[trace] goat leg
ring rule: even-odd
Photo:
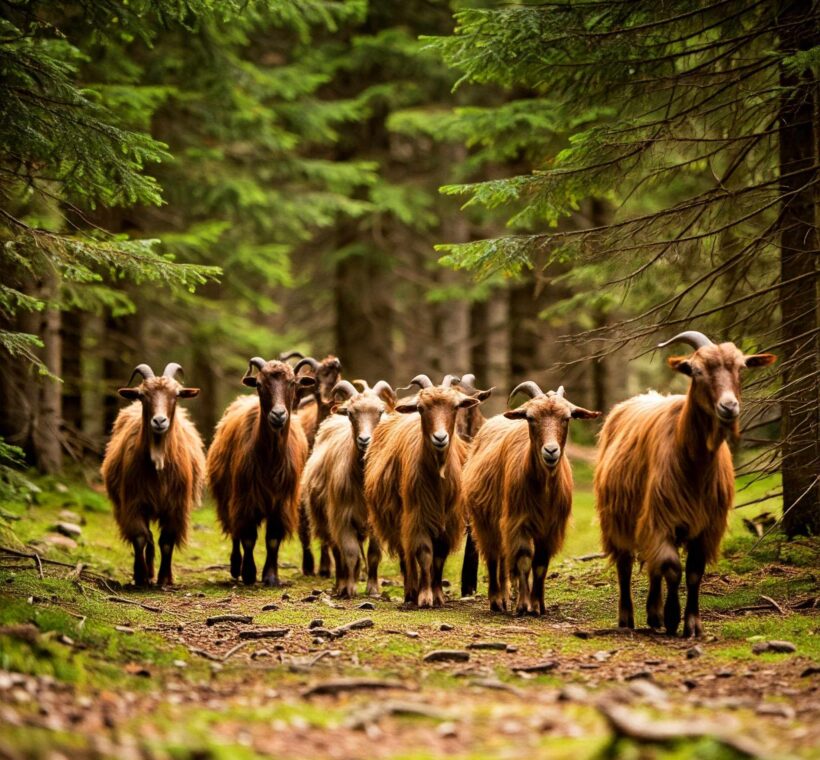
[[[266,525],[266,560],[263,568],[262,577],[262,582],[266,585],[272,587],[277,587],[282,585],[278,574],[278,557],[279,551],[285,532],[284,527],[280,520],[275,515],[270,515],[267,520]]]
[[[478,553],[469,524],[466,529],[466,537],[464,555],[461,574],[461,593],[462,597],[470,596],[475,594],[477,590],[477,580],[479,561]]]
[[[446,598],[443,589],[443,571],[446,559],[449,553],[449,542],[443,537],[433,541],[432,591],[433,593],[433,603],[436,607],[446,605]]]
[[[633,565],[633,556],[631,552],[627,551],[620,551],[616,556],[616,564],[619,586],[619,607],[618,626],[621,628],[629,628],[634,629],[635,625],[634,620],[634,611],[631,584]]]
[[[677,556],[673,559],[667,559],[662,566],[662,572],[666,582],[666,587],[667,594],[664,606],[664,626],[668,635],[675,635],[681,620],[681,613],[679,595],[679,588],[682,575],[681,560]]]
[[[331,574],[331,550],[327,542],[322,542],[320,552],[319,576],[325,578],[329,578]]]
[[[149,529],[147,533],[147,541],[145,547],[145,558],[147,571],[147,579],[149,583],[153,581],[155,573],[155,546],[152,531]]]
[[[232,550],[230,558],[230,572],[232,578],[237,579],[240,577],[242,566],[242,557],[241,544],[239,538],[232,538]]]
[[[532,610],[529,577],[532,565],[533,553],[533,549],[530,542],[521,541],[518,545],[515,551],[513,563],[518,582],[518,595],[516,611],[516,615],[520,616],[522,615],[531,614]]]
[[[162,529],[160,535],[159,541],[161,558],[158,579],[158,585],[161,587],[173,586],[172,560],[176,536],[170,531],[166,529]]]
[[[504,609],[503,591],[499,582],[499,559],[497,555],[488,555],[486,559],[488,574],[488,594],[490,605],[491,612],[502,612]]]
[[[147,542],[146,534],[139,534],[132,540],[132,544],[134,551],[133,579],[136,586],[140,587],[148,585],[149,581],[148,569],[146,561],[145,551]]]
[[[432,548],[429,543],[422,543],[416,547],[413,555],[418,565],[419,571],[419,579],[417,601],[419,608],[432,608],[434,600],[432,586],[432,578],[433,556]]]
[[[361,548],[356,533],[346,526],[339,537],[339,547],[344,568],[344,573],[337,572],[337,576],[340,580],[339,595],[344,598],[354,598],[356,593],[356,587],[361,561]]]
[[[646,605],[647,625],[651,628],[657,630],[662,627],[662,616],[661,614],[663,606],[662,579],[662,574],[657,570],[653,568],[649,568],[649,585]]]
[[[334,542],[330,546],[330,550],[334,559],[335,579],[334,595],[339,596],[341,595],[345,577],[347,572],[345,566],[344,559],[340,549]]]
[[[533,581],[532,592],[533,612],[537,615],[544,615],[546,611],[545,602],[545,580],[549,564],[550,556],[544,547],[538,547],[534,553],[533,564]]]
[[[698,538],[689,542],[687,550],[686,571],[686,581],[687,593],[684,620],[683,637],[700,636],[704,633],[699,613],[699,594],[701,581],[705,570],[706,560],[702,539]]]
[[[247,585],[253,585],[256,581],[256,566],[254,558],[254,549],[257,537],[257,530],[256,526],[248,526],[241,532],[240,537],[243,552],[241,568],[241,575],[243,582]]]
[[[380,545],[375,536],[371,535],[368,542],[367,559],[368,578],[367,583],[366,592],[368,596],[380,596],[379,585],[378,570],[380,561],[382,556]]]
[[[300,500],[299,509],[299,515],[298,532],[302,550],[302,574],[306,576],[313,576],[315,572],[315,563],[311,548],[310,522],[308,517],[307,506],[303,500]]]

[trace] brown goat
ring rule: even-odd
[[[303,500],[308,504],[316,536],[332,547],[336,566],[336,593],[342,597],[354,597],[360,567],[364,541],[369,536],[368,511],[364,496],[364,458],[374,431],[388,412],[392,412],[396,402],[395,393],[388,383],[380,381],[371,390],[368,386],[360,393],[349,381],[340,381],[331,394],[340,405],[334,406],[335,413],[320,426],[313,451],[307,462],[303,476]],[[382,555],[377,539],[370,535],[367,556],[368,575],[367,590],[368,595],[379,595],[378,566]]]
[[[510,395],[510,402],[519,393],[527,394],[532,399],[521,406],[490,419],[479,431],[463,474],[462,485],[465,510],[488,568],[490,609],[494,611],[506,610],[508,601],[507,576],[518,580],[517,614],[545,614],[544,583],[550,560],[561,548],[571,511],[573,482],[571,469],[565,453],[569,420],[597,418],[602,413],[579,408],[565,399],[563,387],[545,394],[533,381],[527,381],[517,386]]]
[[[445,601],[442,582],[443,567],[448,554],[460,542],[464,529],[460,500],[461,471],[466,455],[466,444],[454,434],[457,411],[480,403],[480,399],[466,395],[452,386],[454,378],[447,376],[441,386],[434,387],[428,376],[420,375],[412,382],[422,387],[414,397],[398,402],[396,412],[376,428],[365,461],[365,495],[373,528],[378,539],[399,557],[404,577],[405,601],[417,603],[419,607],[441,606]]]
[[[240,396],[228,407],[218,425],[207,458],[208,481],[217,503],[217,515],[224,532],[231,537],[233,543],[230,564],[231,576],[251,585],[257,578],[253,554],[259,524],[265,519],[267,556],[261,579],[267,585],[279,585],[278,554],[282,540],[291,535],[297,525],[300,481],[307,454],[307,440],[299,422],[291,415],[299,388],[310,388],[316,381],[311,377],[297,374],[307,359],[303,359],[294,367],[277,360],[267,361],[255,356],[250,360],[248,372],[241,382],[247,386],[256,388],[258,396]]]
[[[309,452],[313,450],[315,438],[318,428],[330,414],[333,405],[332,390],[341,379],[342,364],[336,356],[330,354],[320,362],[314,361],[312,365],[317,382],[310,395],[302,399],[298,407],[298,417],[308,441]],[[302,571],[304,575],[313,575],[315,566],[310,544],[311,536],[311,521],[306,504],[302,498],[299,509],[299,535],[302,548]],[[331,557],[329,545],[321,538],[319,576],[329,578],[331,571]],[[313,519],[313,524],[326,523],[317,514]],[[298,355],[296,351],[290,355]]]
[[[139,364],[131,375],[140,374],[143,379],[139,386],[118,389],[121,396],[134,402],[120,411],[114,424],[112,436],[107,445],[101,471],[106,490],[114,506],[114,515],[123,539],[131,543],[134,551],[133,579],[136,585],[143,586],[153,581],[155,548],[150,522],[156,520],[160,527],[159,541],[161,556],[158,586],[173,586],[172,558],[174,548],[185,544],[187,536],[191,510],[200,504],[205,468],[205,458],[202,439],[184,409],[177,409],[177,399],[195,397],[200,389],[183,387],[174,377],[182,368],[171,362],[158,378],[147,364]]]
[[[675,634],[682,618],[678,593],[682,575],[679,546],[687,547],[686,574],[687,595],[683,636],[701,635],[703,631],[699,613],[699,588],[706,564],[716,561],[734,496],[734,469],[727,438],[737,436],[741,369],[766,366],[777,360],[772,354],[745,355],[731,342],[716,345],[700,332],[686,331],[663,343],[685,342],[697,349],[690,357],[669,357],[668,365],[692,378],[688,394],[664,396],[653,392],[637,396],[615,406],[601,430],[594,488],[604,550],[616,564],[619,581],[619,627],[634,627],[631,575],[635,554],[646,565],[649,576],[647,615],[649,627],[661,628],[662,620],[668,634]],[[667,599],[663,605],[662,580],[667,580]]]

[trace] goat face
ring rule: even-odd
[[[469,408],[459,410],[456,419],[456,431],[460,438],[466,441],[472,441],[485,421],[479,406],[475,405]],[[491,396],[492,390],[478,390],[475,386],[475,375],[466,373],[456,384],[469,396],[474,396],[482,402]]]
[[[297,390],[303,387],[309,387],[315,385],[315,380],[312,376],[302,375],[296,376],[292,367],[281,361],[272,360],[265,363],[261,360],[251,360],[249,371],[258,370],[255,374],[246,375],[243,379],[243,385],[256,388],[259,397],[261,414],[265,417],[272,430],[278,433],[286,430],[290,416],[290,412],[296,400]]]
[[[741,369],[766,366],[777,360],[773,354],[744,355],[732,342],[700,346],[690,357],[669,357],[667,361],[670,367],[692,378],[691,394],[696,405],[709,415],[714,415],[720,424],[734,427],[740,411]]]
[[[332,412],[349,417],[354,441],[361,455],[364,455],[370,443],[373,431],[386,413],[394,408],[396,401],[395,393],[390,385],[384,381],[380,381],[371,389],[365,384],[366,390],[360,393],[348,381],[340,381],[331,392],[331,396],[338,401],[345,401],[344,405],[338,404],[332,408]]]
[[[466,395],[452,387],[439,387],[423,387],[414,397],[396,406],[396,411],[400,413],[419,413],[424,441],[428,442],[436,452],[443,454],[448,450],[455,426],[457,413],[461,410],[472,408],[480,403],[482,399]]]
[[[551,391],[536,397],[517,408],[503,413],[507,419],[522,419],[528,422],[531,449],[537,461],[547,468],[552,469],[558,465],[565,450],[570,419],[591,419],[601,416],[601,411],[592,411],[576,406],[557,393]]]
[[[126,399],[141,401],[143,409],[143,423],[157,439],[166,435],[171,428],[174,420],[177,398],[190,398],[199,394],[200,389],[183,387],[174,377],[164,376],[145,378],[139,386],[122,388],[118,390],[119,395]]]
[[[340,360],[335,356],[329,355],[319,363],[315,373],[318,390],[321,401],[325,404],[332,404],[332,393],[333,389],[339,381],[342,368]]]

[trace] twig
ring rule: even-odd
[[[776,601],[772,598],[765,595],[761,595],[761,599],[767,602],[772,606],[777,609],[778,612],[782,615],[786,615],[786,612],[782,606]]]
[[[318,695],[334,695],[346,692],[364,690],[379,690],[394,689],[407,690],[411,687],[402,681],[392,680],[384,680],[368,678],[345,678],[337,680],[328,681],[314,685],[304,690],[301,695],[305,698]]]
[[[238,651],[245,646],[251,642],[251,640],[244,640],[239,643],[229,650],[221,657],[222,661],[226,661]]]
[[[35,553],[27,553],[4,546],[0,546],[0,551],[15,556],[30,559],[34,559],[38,558],[41,563],[71,568],[76,566],[72,564],[46,558],[41,558]]]
[[[149,611],[157,613],[161,613],[163,610],[159,607],[123,597],[117,596],[109,596],[105,598],[109,601],[137,606]]]
[[[39,554],[35,552],[33,556],[36,562],[39,577],[41,580],[44,579],[44,575],[41,558],[40,558]]]

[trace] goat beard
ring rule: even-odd
[[[735,419],[730,422],[717,421],[710,436],[706,439],[709,452],[715,452],[725,440],[732,445],[736,444],[740,438],[739,420]]]
[[[167,433],[159,436],[152,434],[149,449],[150,459],[159,473],[164,469],[166,453],[166,443]]]

